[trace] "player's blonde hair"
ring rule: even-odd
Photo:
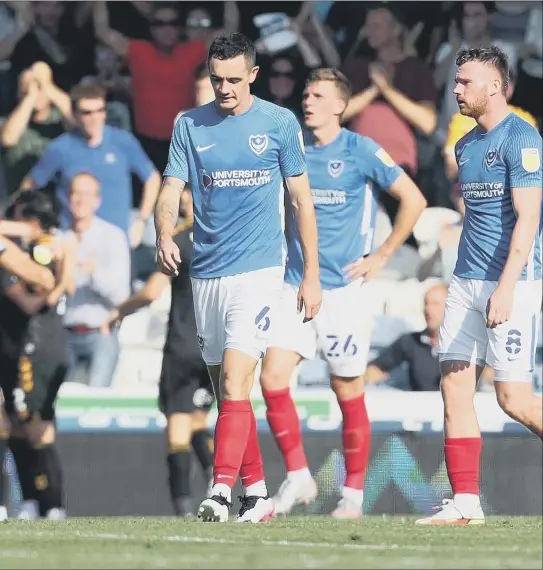
[[[335,68],[319,68],[312,71],[309,75],[306,82],[306,86],[316,82],[323,81],[333,82],[335,85],[343,101],[347,104],[352,94],[352,87],[350,82],[342,72]]]

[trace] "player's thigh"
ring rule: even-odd
[[[221,365],[224,346],[224,325],[226,317],[226,307],[224,299],[221,295],[221,278],[203,279],[191,278],[192,289],[198,342],[204,361],[210,366]]]
[[[532,374],[535,367],[535,358],[541,308],[541,281],[520,281],[515,288],[513,305],[509,321],[492,329],[488,329],[488,348],[486,358],[488,363],[494,370],[494,381],[532,383]],[[490,296],[496,285],[487,283],[485,298]]]
[[[227,303],[224,349],[238,351],[255,359],[255,364],[265,352],[268,345],[271,329],[278,314],[283,285],[284,271],[283,267],[273,267],[225,278],[221,284]],[[245,361],[239,358],[240,366]],[[223,374],[229,373],[225,367]]]
[[[285,283],[281,292],[281,298],[276,315],[271,326],[267,352],[264,358],[263,371],[268,367],[278,368],[275,364],[279,353],[276,349],[281,349],[283,357],[285,351],[295,353],[308,360],[314,360],[317,348],[317,335],[314,321],[304,323],[304,313],[299,313],[297,307],[298,287],[289,283]]]
[[[323,292],[323,301],[321,309],[315,320],[315,324],[317,331],[317,343],[329,365],[332,373],[335,377],[350,378],[356,378],[362,375],[366,368],[371,336],[372,318],[369,289],[357,281],[344,287]]]
[[[462,279],[455,276],[451,281],[446,301],[445,315],[439,331],[439,345],[438,349],[440,362],[448,361],[470,363],[484,368],[488,339],[485,319],[474,303],[475,290],[477,283],[472,280]]]

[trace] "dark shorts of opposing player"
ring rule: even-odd
[[[22,424],[39,419],[46,421],[55,421],[55,402],[61,385],[65,379],[68,367],[68,358],[66,346],[66,339],[64,331],[43,330],[42,338],[30,337],[24,345],[22,353],[19,358],[7,357],[0,354],[0,385],[3,395],[5,409],[11,420]]]
[[[167,417],[176,413],[189,414],[197,410],[209,411],[214,401],[213,389],[206,365],[201,359],[185,359],[165,351],[163,357],[161,374],[159,384],[159,410]]]

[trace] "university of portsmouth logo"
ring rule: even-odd
[[[498,155],[496,150],[491,150],[489,151],[488,151],[485,157],[485,164],[487,168],[490,168],[496,161]]]
[[[344,170],[344,162],[341,160],[330,160],[328,163],[328,172],[332,177],[337,178],[341,175]]]
[[[259,134],[255,135],[250,135],[249,140],[249,146],[255,154],[260,155],[267,149],[269,141],[268,136],[264,134]]]
[[[200,176],[200,182],[201,186],[204,191],[211,187],[213,183],[213,180],[211,176],[207,174],[205,170],[201,169],[199,172]]]

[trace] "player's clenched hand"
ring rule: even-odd
[[[514,291],[512,288],[498,285],[490,297],[487,306],[487,328],[494,328],[506,322],[510,319],[514,296]]]
[[[346,278],[351,281],[362,277],[367,281],[379,273],[382,268],[386,265],[388,259],[383,255],[377,253],[361,258],[355,262],[343,268],[346,274]]]
[[[174,276],[178,274],[178,267],[181,262],[180,252],[178,247],[173,240],[171,236],[163,235],[157,239],[157,259],[160,270],[168,276]]]
[[[301,284],[298,292],[297,307],[298,313],[300,313],[305,309],[304,322],[307,322],[313,319],[318,313],[320,309],[322,300],[322,291],[319,278],[314,279],[304,278]]]

